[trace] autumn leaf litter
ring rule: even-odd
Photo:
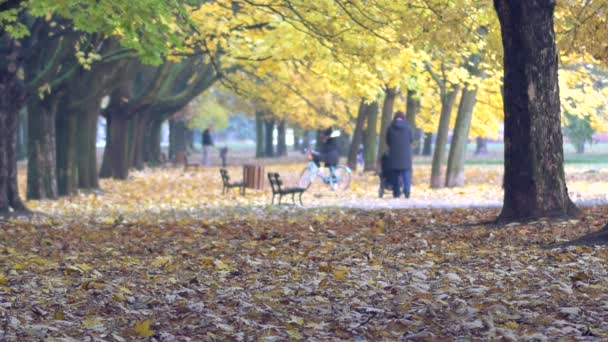
[[[498,227],[487,223],[497,216],[497,209],[388,209],[366,210],[333,207],[303,208],[262,206],[265,195],[254,193],[243,199],[231,195],[232,206],[217,193],[203,194],[191,182],[189,195],[178,195],[170,208],[158,208],[159,199],[170,199],[172,191],[180,191],[179,182],[161,172],[140,176],[128,182],[103,183],[104,194],[80,196],[60,202],[38,202],[29,204],[52,215],[3,222],[0,231],[0,334],[5,340],[34,340],[38,339],[126,341],[136,339],[152,339],[168,341],[231,340],[427,340],[437,338],[499,340],[552,340],[561,337],[583,340],[603,340],[608,338],[608,251],[607,247],[558,246],[561,242],[572,240],[607,223],[608,207],[587,208],[582,219],[559,222],[542,221]],[[199,204],[203,201],[217,201],[221,206]],[[245,206],[247,200],[261,203]],[[321,200],[311,195],[309,201]]]

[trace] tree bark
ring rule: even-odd
[[[55,121],[57,109],[57,104],[54,97],[48,97],[42,100],[37,97],[31,96],[28,102],[28,111],[30,118],[28,122],[28,157],[27,180],[27,199],[55,199],[58,195],[56,172],[56,154],[55,131]]]
[[[415,90],[407,90],[406,111],[406,120],[412,128],[413,134],[413,147],[412,151],[414,155],[420,155],[422,152],[423,143],[422,140],[424,134],[421,129],[417,128],[416,123],[416,118],[420,110],[420,98]]]
[[[150,165],[156,166],[160,164],[161,160],[161,133],[163,121],[161,120],[153,120],[149,125],[145,132],[144,151],[144,161]]]
[[[134,116],[130,123],[129,135],[129,153],[130,167],[140,170],[144,169],[144,144],[146,131],[149,126],[148,116],[144,111]]]
[[[481,137],[477,137],[476,140],[476,149],[475,154],[477,155],[484,154],[488,153],[487,142],[487,138]]]
[[[442,90],[442,94],[441,99],[442,103],[441,108],[440,122],[439,123],[433,156],[431,174],[431,188],[441,188],[444,184],[444,180],[442,172],[448,136],[452,108],[458,93],[458,87]]]
[[[273,142],[274,124],[274,120],[267,120],[269,119],[265,120],[265,141],[264,145],[265,149],[265,157],[274,157],[274,146]]]
[[[265,152],[264,139],[264,127],[263,112],[256,110],[255,114],[256,136],[256,153],[255,157],[260,158],[264,157]]]
[[[27,212],[27,209],[21,200],[18,192],[17,169],[16,138],[18,116],[19,111],[24,104],[25,98],[25,92],[23,88],[20,84],[16,74],[16,64],[11,64],[15,62],[9,54],[7,66],[0,62],[0,168],[0,216],[5,216],[11,213],[11,210],[17,213]]]
[[[129,121],[126,116],[120,113],[112,111],[109,107],[106,112],[108,131],[102,164],[102,171],[99,176],[102,178],[112,178],[124,180],[128,178],[129,165],[128,152],[128,129]]]
[[[286,125],[284,120],[281,120],[278,125],[277,128],[277,156],[287,156],[286,134]]]
[[[308,130],[304,130],[303,133],[303,147],[309,149],[310,149],[311,145],[310,135],[310,131]]]
[[[78,187],[81,189],[99,189],[99,181],[97,165],[97,149],[96,145],[97,135],[97,126],[98,122],[100,105],[99,101],[92,101],[80,111],[78,115],[78,130],[77,134],[78,144]]]
[[[395,87],[391,88],[385,88],[385,96],[382,109],[381,125],[379,139],[378,157],[377,164],[380,165],[382,156],[387,150],[386,135],[389,126],[390,126],[393,116],[394,105],[397,93]]]
[[[555,0],[521,0],[517,1],[495,0],[494,4],[501,25],[504,54],[504,102],[505,126],[504,130],[505,148],[504,199],[503,208],[497,220],[502,223],[547,217],[560,218],[578,215],[580,211],[569,198],[564,174],[563,141],[560,120],[560,104],[558,80],[558,58],[556,49],[553,19]]]
[[[356,122],[355,130],[354,130],[351,143],[347,160],[347,165],[352,171],[356,171],[357,167],[357,156],[359,151],[359,147],[363,140],[363,134],[364,126],[368,113],[367,109],[367,105],[362,98],[360,105]]]
[[[293,131],[294,140],[293,149],[294,152],[300,151],[301,147],[301,143],[300,140],[302,137],[303,132],[302,130],[298,128],[294,128]]]
[[[77,125],[79,113],[69,110],[62,105],[59,112],[56,116],[55,126],[56,132],[56,164],[57,188],[59,196],[70,196],[77,193],[78,185],[78,129]],[[80,129],[84,129],[82,126]]]
[[[364,151],[364,171],[372,171],[376,170],[377,166],[377,150],[378,132],[377,128],[378,116],[379,107],[377,102],[369,104],[367,119],[367,125],[365,138]]]
[[[186,123],[181,119],[172,119],[170,120],[169,147],[169,156],[171,160],[176,160],[178,153],[186,153],[186,134],[187,130]]]
[[[17,160],[27,160],[27,125],[28,115],[25,106],[19,113],[18,117],[17,140]]]
[[[466,156],[466,150],[471,123],[473,114],[473,110],[476,102],[477,88],[469,89],[465,87],[462,92],[449,152],[446,177],[446,187],[455,187],[464,186],[464,167]]]
[[[431,132],[426,132],[428,133],[424,133],[424,139],[422,155],[425,156],[431,156],[432,152],[433,138],[433,133]]]

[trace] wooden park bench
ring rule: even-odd
[[[191,157],[190,159],[188,155],[184,154],[183,158],[184,164],[184,172],[191,168],[197,169],[202,166],[202,162],[195,162]]]
[[[245,195],[245,184],[243,181],[239,182],[231,182],[230,179],[229,175],[227,170],[222,168],[220,171],[221,176],[223,184],[222,193],[223,195],[228,189],[235,188],[240,188],[240,191],[241,195]]]
[[[278,173],[268,173],[268,178],[271,186],[272,194],[272,204],[274,204],[274,200],[276,195],[280,196],[279,197],[278,204],[281,204],[282,197],[286,195],[291,195],[292,199],[292,202],[295,206],[295,195],[298,194],[299,196],[299,201],[300,205],[303,205],[302,200],[302,195],[306,190],[305,188],[295,187],[283,187],[283,183]]]

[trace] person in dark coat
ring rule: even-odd
[[[401,192],[399,179],[401,178],[403,185],[403,191],[406,198],[410,197],[412,166],[412,131],[406,120],[403,112],[397,112],[392,122],[387,131],[386,140],[388,147],[388,156],[386,164],[388,179],[392,186],[393,190],[393,195],[396,199],[400,196]]]
[[[321,137],[321,142],[320,151],[314,154],[314,160],[317,165],[319,165],[320,161],[324,162],[326,167],[335,167],[339,162],[339,147],[337,139],[332,136],[333,131],[331,127],[322,132]]]
[[[213,126],[211,124],[208,128],[203,131],[202,136],[202,143],[203,159],[203,163],[204,167],[209,165],[209,161],[210,151],[211,147],[214,146],[214,143],[212,135]]]

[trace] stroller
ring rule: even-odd
[[[388,175],[386,171],[387,167],[388,159],[388,154],[384,153],[381,158],[380,169],[378,174],[379,178],[379,189],[378,193],[380,198],[382,198],[384,194],[385,190],[392,191],[393,187],[393,184],[391,184]],[[399,182],[402,182],[401,178],[399,178]]]

